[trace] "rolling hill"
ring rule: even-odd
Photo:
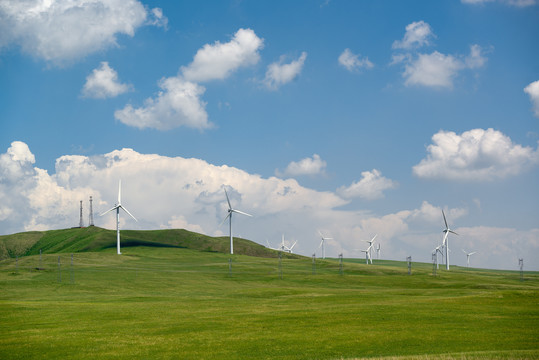
[[[116,231],[93,227],[77,228],[43,231],[34,231],[0,236],[0,259],[12,258],[18,256],[37,255],[41,249],[43,253],[65,253],[94,252],[116,247]],[[213,237],[181,229],[165,229],[161,230],[121,230],[121,248],[140,246],[182,248],[210,252],[228,253],[230,249],[229,237]],[[278,257],[278,252],[246,239],[234,238],[234,250],[236,254],[260,257]],[[293,254],[286,254],[286,258],[296,258],[300,256]]]

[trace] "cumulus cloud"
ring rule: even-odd
[[[322,160],[318,154],[313,154],[312,158],[308,157],[301,160],[297,162],[292,161],[282,173],[278,170],[276,170],[276,175],[282,177],[287,176],[291,176],[316,175],[323,174],[327,165],[326,161]]]
[[[378,169],[374,169],[371,171],[365,171],[361,173],[361,179],[347,187],[340,187],[337,191],[338,194],[344,198],[352,198],[357,197],[368,200],[372,200],[382,198],[384,197],[384,190],[392,189],[398,186],[396,182],[385,177],[382,174]]]
[[[533,82],[524,88],[524,92],[528,94],[532,103],[533,107],[534,115],[539,118],[539,80],[534,82]]]
[[[269,65],[263,82],[268,89],[275,90],[281,86],[294,80],[301,72],[305,61],[307,57],[307,53],[303,51],[299,58],[289,63],[283,63],[284,59],[283,55],[279,61]]]
[[[429,45],[431,38],[435,37],[429,25],[422,21],[412,23],[407,26],[405,35],[402,40],[394,42],[392,48],[403,52],[397,52],[392,55],[391,65],[400,64],[404,64],[404,71],[402,75],[404,77],[406,86],[422,86],[438,88],[445,88],[452,89],[455,78],[464,70],[478,69],[486,65],[487,59],[484,55],[484,50],[481,46],[474,44],[470,46],[470,52],[467,56],[461,55],[444,54],[434,50],[431,54],[423,53],[418,53],[417,49],[425,45]]]
[[[350,49],[346,48],[341,54],[338,59],[339,64],[344,67],[349,71],[356,71],[363,68],[370,69],[374,67],[373,63],[369,61],[368,57],[360,58],[360,55],[352,53]]]
[[[430,261],[430,251],[440,243],[444,225],[440,207],[424,200],[418,208],[406,209],[393,213],[376,215],[366,211],[342,210],[347,201],[336,194],[302,187],[293,179],[266,178],[229,166],[216,166],[199,159],[142,154],[130,149],[115,150],[106,154],[90,156],[66,155],[58,157],[53,175],[35,166],[35,157],[24,142],[13,142],[6,152],[0,155],[0,228],[3,235],[28,230],[45,230],[71,227],[79,225],[79,201],[84,200],[84,218],[88,219],[88,196],[93,195],[94,221],[97,226],[115,229],[115,217],[111,214],[97,216],[112,207],[117,198],[118,180],[122,178],[122,202],[139,221],[120,215],[121,227],[125,229],[156,229],[181,227],[215,236],[227,235],[228,229],[219,226],[228,211],[223,189],[225,185],[233,206],[255,215],[251,218],[236,217],[234,233],[261,243],[279,243],[283,232],[287,239],[299,239],[295,248],[300,254],[309,255],[318,250],[319,236],[316,229],[323,229],[335,239],[326,245],[326,254],[333,257],[342,252],[348,257],[362,255],[356,250],[375,234],[382,245],[382,258],[402,260],[411,254],[415,261]],[[477,258],[476,266],[511,268],[512,259],[527,253],[537,253],[539,240],[539,228],[524,231],[508,228],[458,227],[467,213],[467,208],[444,208],[450,226],[461,235],[450,240],[455,249],[462,247],[490,255]],[[494,247],[501,255],[488,253]]]
[[[430,54],[420,54],[415,58],[406,58],[405,69],[403,76],[405,79],[405,85],[417,85],[430,87],[447,88],[452,88],[454,79],[458,75],[460,71],[467,69],[476,69],[484,66],[487,60],[483,55],[481,47],[473,44],[470,48],[470,54],[463,58],[450,55],[445,55],[436,51]]]
[[[201,97],[205,91],[204,87],[195,83],[185,80],[180,77],[162,78],[158,86],[162,89],[155,97],[146,99],[143,107],[135,108],[129,104],[122,109],[115,111],[115,118],[127,125],[136,127],[140,129],[148,128],[152,128],[160,130],[167,130],[182,126],[202,130],[211,128],[212,124],[208,120],[208,116],[205,109],[205,102],[201,101]]]
[[[263,39],[259,38],[252,29],[239,29],[228,43],[221,43],[217,41],[213,44],[207,44],[197,51],[192,62],[187,66],[181,66],[181,73],[186,80],[196,82],[201,82],[213,80],[220,80],[224,79],[239,68],[256,64],[260,58],[259,52],[263,47]]]
[[[146,23],[148,16],[147,10],[139,1],[135,0],[118,1],[114,0],[96,0],[18,1],[8,1],[0,2],[0,48],[13,44],[20,46],[23,52],[56,64],[63,64],[78,60],[92,53],[117,45],[117,35],[122,34],[134,36],[135,30]],[[154,20],[161,10],[154,10]],[[165,17],[161,13],[161,20]]]
[[[416,48],[430,44],[432,38],[436,38],[429,24],[423,21],[417,21],[419,22],[414,22],[406,26],[405,30],[406,30],[405,34],[402,40],[398,40],[393,43],[392,48],[395,49],[409,49]]]
[[[101,66],[93,70],[91,74],[87,78],[81,93],[83,97],[96,98],[104,99],[105,98],[115,97],[119,95],[132,90],[132,85],[119,83],[117,72],[109,66],[108,62],[101,62]]]
[[[420,178],[471,181],[490,181],[518,175],[533,166],[539,164],[539,150],[513,143],[510,138],[499,131],[491,129],[474,129],[458,134],[452,132],[440,131],[432,136],[433,143],[427,147],[427,157],[413,167],[413,173]]]

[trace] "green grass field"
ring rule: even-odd
[[[519,272],[472,269],[453,267],[450,272],[440,269],[434,278],[431,264],[413,264],[412,275],[408,275],[405,262],[381,261],[366,266],[361,260],[345,260],[342,275],[338,260],[317,260],[313,270],[312,259],[296,256],[282,259],[280,267],[276,253],[239,239],[235,251],[257,255],[226,255],[227,240],[177,230],[150,232],[125,231],[125,240],[133,246],[122,248],[123,255],[116,255],[114,232],[91,228],[60,230],[54,232],[17,234],[0,238],[0,245],[6,255],[0,264],[0,359],[50,358],[103,359],[351,359],[375,358],[400,359],[539,359],[539,273],[527,271],[522,282]],[[44,249],[40,264],[39,248]]]

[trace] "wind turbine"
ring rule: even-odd
[[[463,249],[460,249],[466,254],[467,258],[467,267],[469,267],[469,260],[470,256],[476,253],[477,252],[473,252],[469,253],[467,252]]]
[[[440,249],[444,246],[440,245],[433,250],[433,252],[436,256],[436,260],[437,270],[439,267],[438,256],[438,252],[442,257],[443,260],[443,251]]]
[[[332,240],[332,238],[328,237],[324,237],[322,233],[319,231],[318,231],[322,239],[320,244],[318,248],[322,247],[322,254],[323,254],[322,258],[325,259],[325,249],[324,245],[326,240]]]
[[[371,261],[371,265],[372,263],[372,248],[374,241],[377,236],[377,234],[369,241],[370,240],[366,240],[367,243],[369,243],[369,247],[368,248],[370,251],[369,257]]]
[[[446,270],[449,270],[449,253],[448,238],[448,234],[451,233],[458,235],[458,234],[449,228],[448,225],[445,215],[444,211],[442,210],[445,226],[446,228],[442,231],[444,232],[443,245],[445,248],[446,266]]]
[[[118,201],[113,208],[110,209],[101,214],[100,216],[102,216],[111,211],[116,210],[117,226],[117,255],[121,254],[120,247],[120,235],[119,222],[120,224],[119,212],[120,208],[126,212],[129,215],[136,221],[138,222],[138,221],[125,207],[121,205],[121,180],[119,180]]]
[[[377,253],[377,258],[379,261],[380,257],[380,254],[381,246],[379,241],[376,248],[377,249],[375,249]]]
[[[232,208],[229,199],[226,189],[225,187],[224,189],[227,200],[228,206],[228,214],[222,222],[221,225],[227,220],[227,217],[229,219],[229,223],[230,241],[230,254],[233,254],[233,243],[232,222],[232,213],[236,213],[252,217],[252,215],[246,213]]]
[[[369,250],[371,249],[366,249],[368,250],[360,250],[360,251],[365,253],[366,257],[366,264],[370,263],[369,262]]]

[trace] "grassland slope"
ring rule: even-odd
[[[45,231],[41,232],[37,231],[19,233],[11,235],[0,236],[0,259],[39,254],[40,250],[44,253],[65,253],[94,252],[116,247],[116,231],[104,229],[99,227],[86,227]],[[229,237],[213,237],[181,229],[165,229],[161,230],[121,230],[121,248],[140,246],[182,248],[210,252],[228,253],[230,249]],[[234,249],[236,254],[260,257],[277,257],[278,253],[252,241],[235,237],[234,242]],[[296,258],[299,256],[292,254],[285,254],[289,258]]]

